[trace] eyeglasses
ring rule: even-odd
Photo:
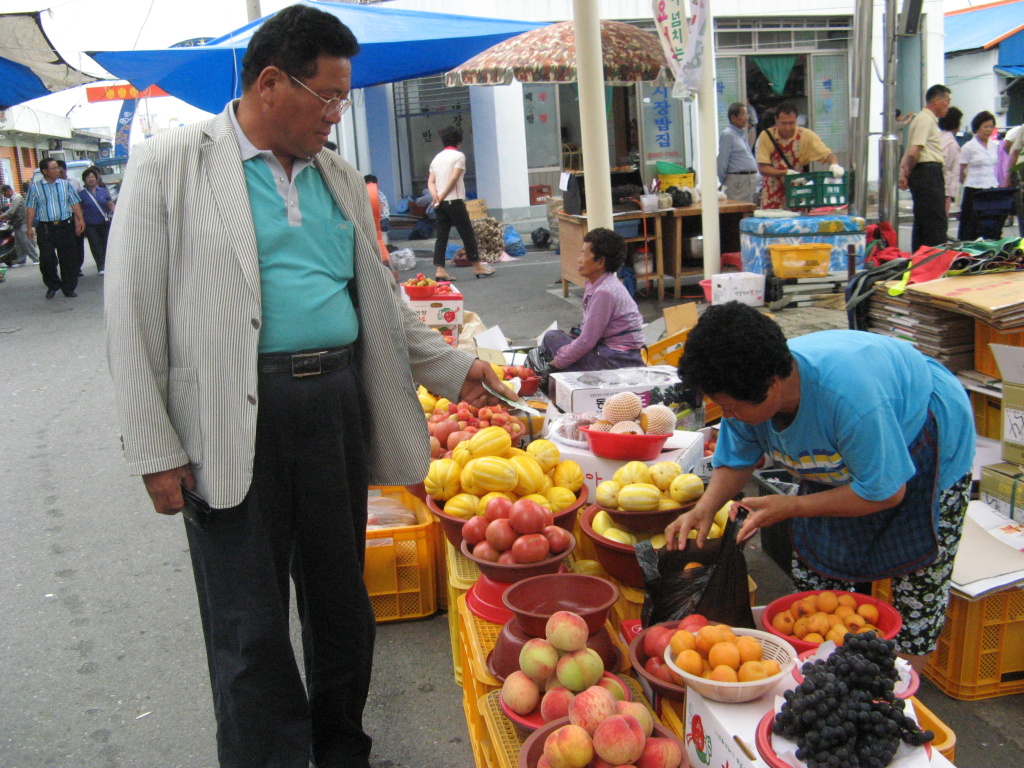
[[[326,119],[331,119],[336,116],[340,116],[344,114],[352,104],[351,100],[347,98],[339,98],[325,99],[295,77],[285,72],[292,82],[301,87],[320,101],[323,105],[322,116]]]

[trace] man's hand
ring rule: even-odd
[[[830,166],[830,172],[834,178],[843,178],[845,173],[843,167],[836,163],[835,163]]]
[[[84,219],[80,218],[75,218],[75,230],[76,236],[81,236],[84,232],[85,228]]]
[[[799,172],[796,170],[791,168],[787,168],[784,175],[797,175]]]
[[[899,189],[904,190],[909,189],[909,185],[908,176],[901,169],[898,180],[898,185]]]
[[[190,464],[160,472],[143,475],[143,481],[157,513],[168,515],[176,514],[185,506],[181,491],[182,483],[192,491],[195,487],[195,480]]]
[[[751,537],[760,528],[797,516],[796,501],[798,497],[780,494],[773,494],[768,496],[754,497],[746,497],[738,503],[749,510],[747,518],[737,537],[737,542],[742,542]]]
[[[461,399],[476,407],[492,405],[497,405],[500,401],[484,389],[483,382],[485,382],[494,390],[513,400],[517,400],[517,395],[502,382],[488,363],[477,358],[473,363],[468,373],[460,394]]]

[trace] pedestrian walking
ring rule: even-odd
[[[60,178],[60,169],[56,161],[51,158],[43,158],[38,165],[43,178],[31,184],[26,202],[26,226],[30,238],[35,238],[38,245],[42,277],[47,289],[46,298],[51,300],[60,289],[66,297],[75,297],[80,267],[76,239],[84,230],[84,222],[78,196],[69,182],[65,179]]]
[[[983,110],[972,119],[971,126],[974,137],[961,148],[960,159],[960,181],[963,186],[958,233],[958,240],[971,241],[983,236],[987,239],[998,239],[1001,234],[1002,227],[997,224],[999,232],[994,231],[995,227],[979,227],[973,208],[973,198],[979,190],[1001,187],[997,179],[997,168],[999,160],[1000,143],[995,136],[996,124],[994,114]]]
[[[91,166],[83,172],[84,186],[79,195],[83,209],[83,215],[85,223],[85,236],[88,241],[99,275],[105,274],[105,259],[111,218],[115,209],[115,205],[107,189],[102,185],[99,167]]]
[[[729,123],[720,136],[717,165],[718,177],[728,199],[745,202],[757,202],[760,183],[757,163],[747,141],[746,131],[749,121],[747,106],[735,101],[730,105],[727,112]]]
[[[946,187],[943,175],[944,158],[937,120],[946,114],[950,106],[951,90],[941,83],[930,87],[925,94],[926,106],[917,113],[911,122],[908,130],[907,147],[900,164],[898,185],[900,189],[910,190],[913,201],[913,223],[911,243],[911,251],[915,252],[922,245],[938,245],[946,242],[948,225],[945,200]]]
[[[184,510],[213,692],[220,766],[226,768],[369,768],[371,741],[362,724],[373,659],[375,617],[363,580],[368,482],[402,486],[422,481],[429,464],[428,437],[414,381],[453,401],[495,405],[482,382],[511,397],[488,364],[448,345],[404,306],[379,255],[366,187],[359,172],[324,145],[348,105],[357,40],[335,16],[307,5],[293,5],[264,22],[252,37],[241,65],[242,95],[215,118],[163,134],[135,147],[125,175],[108,251],[105,297],[108,359],[114,383],[124,454],[132,474],[141,475],[157,513],[172,515]],[[304,677],[297,666],[289,634],[289,576],[294,584],[302,630]]]

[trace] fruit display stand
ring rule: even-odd
[[[499,691],[493,691],[478,699],[478,705],[487,735],[487,743],[493,750],[494,762],[487,764],[492,768],[517,768],[520,749],[527,735],[518,730],[502,711],[498,699]],[[623,675],[621,679],[629,690],[633,700],[644,703],[651,712],[656,724],[663,725],[655,711],[645,697],[638,683],[631,677]]]
[[[451,639],[454,673],[457,684],[462,685],[463,675],[463,666],[457,605],[458,598],[465,595],[479,576],[479,570],[475,564],[455,549],[447,539],[442,537],[444,543],[446,574],[445,583],[447,587],[449,628]]]
[[[993,593],[971,600],[955,592],[951,593],[945,624],[939,636],[937,646],[922,673],[941,690],[953,698],[970,701],[1020,693],[1024,692],[1024,589],[1018,587]],[[892,585],[886,580],[874,583],[873,595],[883,601],[890,602]]]
[[[424,503],[401,486],[380,486],[371,488],[371,492],[379,491],[382,496],[396,499],[416,515],[417,525],[367,531],[366,561],[364,567],[364,579],[377,621],[381,622],[417,618],[432,615],[436,610],[436,571],[437,529],[432,516]]]

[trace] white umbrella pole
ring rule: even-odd
[[[604,91],[604,80],[599,17],[596,4],[591,0],[573,0],[575,34],[583,163],[586,175],[586,193],[588,228],[602,227],[613,228],[608,140]]]
[[[714,29],[712,14],[710,9],[707,18],[700,86],[698,94],[699,156],[699,168],[701,176],[700,188],[701,192],[704,274],[705,280],[721,271],[721,254],[717,162],[717,116],[715,84]]]

